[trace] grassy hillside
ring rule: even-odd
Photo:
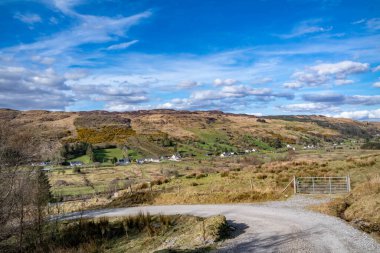
[[[125,145],[130,149],[142,156],[158,157],[162,155],[170,155],[177,151],[189,156],[203,156],[208,153],[220,153],[226,151],[240,151],[245,149],[254,148],[264,150],[273,150],[279,144],[306,145],[310,144],[322,146],[347,140],[353,140],[362,141],[380,133],[379,124],[359,122],[347,119],[338,119],[319,116],[283,116],[259,118],[254,116],[247,115],[229,114],[216,111],[195,112],[167,110],[159,110],[128,112],[121,113],[100,111],[82,112],[18,111],[1,109],[0,114],[0,121],[6,121],[21,131],[26,129],[34,131],[47,141],[50,153],[44,152],[44,159],[48,160],[55,159],[61,148],[65,143],[85,142],[95,145]],[[85,157],[79,157],[80,160],[87,161]]]

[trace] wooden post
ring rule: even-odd
[[[253,181],[254,180],[250,179],[250,188],[252,192],[253,190]]]
[[[332,192],[331,178],[330,176],[329,178],[329,194],[333,193]]]
[[[313,193],[315,193],[315,188],[314,177],[312,177],[312,185]]]
[[[293,176],[293,182],[294,190],[294,194],[298,193],[297,192],[297,187],[296,178],[297,177]]]
[[[351,190],[350,180],[350,176],[348,174],[346,177],[346,186],[347,192],[350,192]]]

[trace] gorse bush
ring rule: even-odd
[[[135,131],[128,127],[117,126],[113,126],[112,125],[108,126],[104,126],[99,129],[91,128],[83,128],[77,129],[78,136],[76,140],[94,144],[99,143],[115,142],[119,142],[126,141],[130,136],[135,135]]]

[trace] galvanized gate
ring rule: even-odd
[[[344,177],[294,177],[293,182],[294,189],[294,193],[309,194],[331,194],[346,193],[351,191],[350,179],[349,175]]]

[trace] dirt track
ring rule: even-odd
[[[216,252],[314,252],[322,253],[331,252],[335,253],[346,252],[380,252],[380,245],[368,235],[355,229],[340,219],[305,210],[303,207],[314,202],[319,201],[299,196],[286,201],[273,202],[262,204],[239,204],[217,205],[186,205],[164,206],[152,206],[98,210],[85,212],[83,217],[118,216],[135,214],[140,211],[153,213],[174,214],[190,214],[198,216],[207,216],[219,214],[225,215],[230,224],[236,228],[233,239],[229,239],[222,243],[220,248]],[[71,214],[68,218],[78,217],[78,214]]]

